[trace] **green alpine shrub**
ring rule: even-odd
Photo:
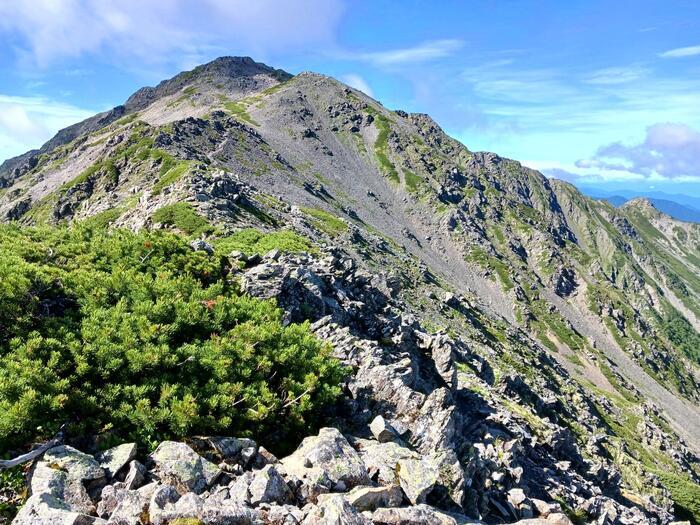
[[[322,410],[337,398],[344,369],[330,356],[330,349],[312,336],[306,323],[283,326],[281,312],[274,303],[244,296],[226,278],[225,258],[192,251],[183,237],[163,232],[106,231],[83,224],[67,228],[27,228],[0,225],[0,453],[38,438],[48,436],[66,422],[74,435],[109,433],[150,446],[159,440],[210,433],[255,437],[283,449],[318,423]]]

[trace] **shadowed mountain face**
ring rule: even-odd
[[[700,448],[700,334],[700,226],[673,220],[644,200],[632,200],[620,208],[584,196],[573,187],[491,153],[472,152],[449,136],[427,115],[390,111],[369,97],[333,79],[310,72],[293,76],[244,58],[222,58],[150,88],[139,89],[124,105],[63,130],[42,148],[5,162],[0,169],[0,217],[24,224],[52,224],[84,220],[132,228],[170,227],[194,235],[223,235],[244,227],[297,230],[319,246],[333,246],[372,274],[388,274],[397,285],[404,316],[417,321],[425,332],[447,334],[475,356],[468,364],[456,363],[448,406],[458,420],[452,434],[464,436],[449,446],[466,472],[471,464],[468,450],[477,442],[514,439],[524,448],[522,484],[539,485],[567,501],[581,503],[571,487],[579,485],[591,494],[602,493],[626,508],[638,508],[647,519],[665,521],[679,496],[668,487],[697,482],[697,452]],[[478,437],[467,430],[493,412],[521,422],[529,438],[488,427]],[[415,426],[409,442],[423,454],[445,452],[428,437],[432,423],[425,420],[422,432]],[[489,490],[499,482],[480,480],[471,496],[487,508]],[[390,347],[399,344],[362,330],[362,324],[353,325],[354,335]],[[351,414],[341,423],[350,430],[367,423]]]

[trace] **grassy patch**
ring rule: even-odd
[[[375,155],[382,171],[391,181],[399,184],[400,180],[399,175],[394,165],[388,157],[388,137],[391,130],[389,119],[384,115],[373,108],[366,109],[374,118],[374,122],[379,132],[375,141],[374,147]]]
[[[667,317],[664,325],[664,329],[669,340],[682,352],[690,359],[697,364],[700,364],[700,335],[685,318],[674,309]]]
[[[340,235],[348,230],[348,225],[342,220],[323,210],[315,208],[302,208],[302,211],[313,218],[312,222],[313,226],[329,235],[334,236]]]
[[[190,235],[199,235],[203,233],[209,233],[213,231],[213,228],[205,218],[197,214],[191,204],[184,202],[180,202],[171,205],[167,205],[157,210],[153,215],[153,221],[174,227]]]
[[[178,181],[187,171],[191,165],[191,161],[177,161],[175,165],[169,168],[165,173],[161,175],[158,181],[153,185],[153,194],[157,195],[161,193],[163,189]],[[161,171],[163,170],[163,166],[166,166],[166,163],[162,163]]]
[[[419,185],[422,180],[420,177],[410,170],[404,169],[404,178],[406,187],[409,191],[414,193],[418,191]]]
[[[466,260],[479,264],[481,267],[493,270],[497,275],[501,283],[504,290],[508,291],[514,288],[514,283],[511,277],[511,272],[507,264],[502,260],[494,256],[490,255],[482,248],[474,248],[469,253]]]
[[[256,126],[260,126],[260,124],[251,117],[247,111],[247,107],[244,103],[235,101],[228,101],[223,104],[224,108],[234,117],[247,123]]]
[[[676,514],[676,518],[680,520],[688,520],[696,524],[700,524],[700,485],[696,484],[688,476],[677,475],[661,470],[654,470],[654,472],[659,478],[662,484],[669,491],[674,502],[674,510]]]
[[[288,230],[279,230],[268,233],[252,228],[246,228],[238,231],[231,235],[218,239],[214,243],[215,249],[222,254],[227,254],[233,251],[239,251],[249,255],[254,254],[264,254],[273,249],[278,249],[283,252],[290,253],[313,253],[317,251],[308,240],[292,231]]]
[[[114,160],[110,158],[96,163],[86,169],[73,179],[65,183],[61,188],[62,191],[66,191],[71,188],[87,181],[95,175],[104,174],[112,180],[116,182],[118,179],[118,172],[114,164]]]
[[[140,113],[133,113],[131,114],[123,117],[116,121],[116,124],[121,126],[124,125],[128,124],[134,121],[138,118],[139,114]]]
[[[82,222],[91,226],[102,229],[107,227],[111,223],[117,220],[125,210],[121,207],[117,207],[103,211],[85,219]]]

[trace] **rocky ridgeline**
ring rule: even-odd
[[[166,441],[139,462],[135,444],[125,444],[91,456],[64,444],[48,450],[29,472],[29,498],[13,524],[97,524],[101,523],[154,525],[239,524],[451,524],[476,522],[571,523],[560,503],[587,511],[587,518],[602,524],[667,523],[673,519],[668,509],[646,501],[646,508],[629,507],[618,502],[620,475],[601,454],[595,462],[585,459],[568,430],[551,421],[544,438],[498,402],[478,395],[465,383],[465,375],[478,379],[485,388],[522,402],[534,403],[543,414],[558,410],[556,395],[543,384],[530,386],[522,377],[510,374],[496,383],[488,360],[444,334],[428,335],[406,311],[398,296],[400,285],[396,277],[369,273],[336,248],[319,255],[281,255],[276,249],[262,257],[232,253],[232,278],[240,280],[243,290],[256,297],[275,298],[285,311],[287,323],[310,319],[316,336],[333,344],[334,354],[351,368],[344,400],[337,413],[337,428],[326,428],[305,439],[294,453],[280,460],[250,439],[224,437],[192,438],[185,443]],[[194,241],[192,249],[212,251],[205,241]],[[678,462],[693,460],[685,449],[678,451]],[[582,417],[595,418],[579,400]],[[664,434],[647,427],[655,439],[665,439]],[[446,301],[458,308],[459,298],[449,297]],[[588,456],[595,452],[596,441],[591,441]]]
[[[487,357],[446,334],[428,335],[399,298],[400,280],[392,274],[368,273],[338,249],[331,248],[323,256],[283,255],[274,251],[261,258],[247,259],[239,253],[232,256],[240,259],[242,287],[249,295],[276,299],[290,322],[310,319],[316,335],[332,344],[336,356],[353,369],[337,424],[357,437],[350,440],[358,450],[398,460],[415,459],[426,467],[421,476],[436,476],[428,491],[429,501],[438,507],[477,518],[505,521],[528,517],[537,510],[528,504],[514,512],[512,502],[514,490],[543,501],[562,500],[572,508],[584,509],[589,517],[607,523],[669,522],[672,518],[670,501],[644,501],[644,510],[620,504],[620,473],[603,451],[604,430],[590,398],[582,389],[562,398],[561,384],[550,377],[567,382],[567,373],[543,352],[526,366],[537,366],[542,373],[533,379],[510,373],[496,380],[493,365],[501,356],[495,353]],[[645,432],[662,439],[680,465],[689,470],[696,459],[683,443],[676,443],[655,425],[652,417],[644,417]],[[569,412],[585,426],[589,439],[583,451],[568,428],[558,422],[558,414]],[[531,407],[547,428],[536,431],[505,404],[509,401]],[[391,465],[374,473],[372,480],[385,485],[395,481],[396,469]],[[448,294],[444,300],[447,308],[463,308],[460,298]],[[475,392],[475,383],[494,395],[488,397]],[[516,334],[529,349],[536,346],[522,334]],[[387,443],[380,445],[365,439],[374,437]],[[595,401],[604,405],[608,402],[601,397]]]

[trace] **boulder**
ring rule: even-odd
[[[96,458],[108,478],[114,477],[121,469],[132,461],[136,456],[137,448],[135,443],[126,443],[121,445],[111,448],[97,455]]]
[[[148,495],[142,492],[134,490],[125,490],[123,495],[111,514],[108,521],[110,525],[142,525],[144,522],[144,516],[147,516],[149,501]]]
[[[544,518],[524,519],[517,522],[515,525],[572,525],[571,521],[565,514],[561,513],[553,513]]]
[[[352,447],[344,436],[336,428],[322,428],[318,435],[305,438],[297,450],[291,455],[281,460],[285,472],[296,477],[301,480],[313,483],[320,479],[329,481],[331,490],[345,491],[355,486],[369,484],[369,479],[365,465],[359,455]]]
[[[414,459],[403,459],[398,462],[397,471],[400,485],[408,500],[414,505],[425,502],[427,496],[431,492],[438,480],[439,474],[439,470],[437,464],[425,459],[418,460]]]
[[[52,468],[46,461],[38,461],[31,470],[29,475],[28,486],[29,495],[49,494],[59,499],[63,499],[67,480],[67,472],[56,468]]]
[[[299,525],[304,521],[305,512],[297,507],[292,505],[272,505],[266,512],[265,519],[265,523],[271,525]]]
[[[278,472],[273,465],[267,465],[263,469],[256,471],[248,489],[250,496],[250,501],[251,505],[256,506],[262,503],[273,503],[283,504],[288,502],[291,498],[291,492],[285,481]]]
[[[67,472],[70,478],[86,481],[98,479],[104,477],[105,473],[96,460],[90,455],[83,453],[72,447],[65,445],[50,448],[44,455],[43,460],[54,468]]]
[[[101,482],[104,478],[104,472],[92,456],[83,453],[69,446],[62,445],[48,450],[44,455],[43,459],[34,466],[29,477],[29,493],[39,495],[48,494],[66,503],[72,511],[84,514],[91,514],[95,513],[95,507],[89,495],[86,487]]]
[[[384,443],[394,441],[399,437],[395,429],[380,415],[378,414],[370,424],[370,429],[373,435],[380,443]]]
[[[344,496],[348,502],[359,511],[373,511],[381,507],[395,507],[400,506],[403,500],[403,494],[400,488],[395,486],[369,487],[356,487]]]
[[[246,438],[224,437],[198,437],[191,440],[194,449],[200,454],[212,460],[219,461],[224,461],[230,463],[238,463],[241,458],[241,452],[245,449],[254,448],[257,452],[257,444],[253,440]]]
[[[108,518],[109,516],[119,504],[121,500],[128,491],[128,490],[119,487],[115,485],[108,485],[103,488],[96,511],[98,515],[104,518]]]
[[[561,505],[558,503],[548,503],[542,500],[533,498],[532,497],[531,502],[539,517],[546,517],[553,513],[561,513]]]
[[[194,251],[203,251],[209,255],[213,255],[214,251],[213,246],[205,241],[200,239],[197,239],[190,242],[190,248]]]
[[[221,472],[217,466],[202,457],[186,444],[170,441],[163,441],[150,456],[155,466],[155,472],[162,482],[172,485],[182,494],[189,492],[201,493],[212,484]]]
[[[12,522],[12,525],[106,525],[106,521],[102,519],[82,513],[72,511],[70,506],[58,498],[48,493],[32,495],[20,510]]]
[[[151,496],[149,504],[149,520],[152,525],[160,525],[165,522],[166,512],[166,508],[176,502],[180,497],[180,495],[174,487],[169,485],[158,485]]]
[[[400,460],[405,459],[420,459],[419,454],[405,447],[393,442],[379,443],[372,441],[358,439],[354,441],[358,449],[359,454],[368,471],[371,478],[383,485],[390,485],[396,483],[396,468]]]
[[[421,504],[410,507],[394,508],[381,508],[376,510],[372,515],[372,523],[375,525],[463,525],[480,523],[464,516],[445,513],[425,504]]]
[[[250,498],[249,487],[253,478],[253,473],[247,472],[238,477],[229,484],[229,492],[231,500],[242,505],[250,505]]]
[[[192,492],[190,492],[180,497],[170,508],[170,505],[166,505],[166,515],[169,515],[169,521],[188,518],[198,518],[203,514],[204,501],[200,496]]]
[[[252,509],[236,503],[230,500],[220,502],[205,500],[201,515],[201,520],[207,525],[257,525],[263,522],[263,515],[258,509]]]
[[[125,478],[124,481],[125,488],[132,490],[139,488],[144,482],[147,471],[144,465],[139,462],[133,459],[129,464],[129,469]]]
[[[319,500],[318,505],[313,508],[303,521],[303,525],[372,525],[372,521],[361,514],[341,495],[336,494],[322,496]]]

